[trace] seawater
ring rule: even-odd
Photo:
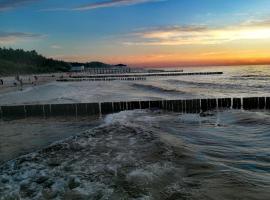
[[[224,75],[196,76],[164,77],[151,77],[144,81],[129,81],[89,82],[54,82],[39,86],[28,88],[22,91],[15,91],[0,95],[0,104],[25,104],[44,103],[48,104],[53,103],[69,103],[90,102],[113,101],[121,101],[161,99],[201,98],[215,97],[231,97],[270,96],[270,73],[269,66],[238,66],[233,67],[204,67],[184,68],[184,72],[223,71]]]
[[[219,110],[210,112],[205,115],[172,113],[158,110],[136,110],[117,113],[100,118],[95,126],[82,126],[88,122],[79,120],[78,126],[74,125],[62,124],[64,132],[59,131],[59,136],[52,139],[42,138],[47,142],[39,147],[32,145],[33,152],[18,158],[16,154],[9,155],[11,160],[0,166],[0,199],[18,198],[27,199],[148,199],[270,199],[270,112],[266,110],[245,111],[241,110]],[[8,99],[10,103],[35,102],[58,102],[111,101],[123,98],[127,100],[138,99],[158,99],[236,96],[269,96],[270,76],[268,66],[238,67],[213,68],[213,71],[225,71],[223,76],[173,77],[159,79],[153,78],[146,81],[98,83],[85,82],[79,83],[52,83],[27,90],[21,93],[15,92],[1,95],[0,100],[3,105]],[[30,126],[20,128],[31,144],[31,138],[26,132],[50,136],[44,127],[39,130],[45,124],[41,121],[42,125],[37,125],[32,130]],[[209,68],[189,68],[190,71],[210,71]],[[16,135],[4,134],[0,132],[1,136],[16,138]],[[16,140],[9,139],[11,145],[16,145]],[[46,147],[52,140],[60,140]],[[12,126],[17,126],[18,122],[10,122]],[[53,131],[56,136],[58,131]],[[63,135],[66,130],[68,135]],[[32,97],[27,99],[28,94]],[[5,124],[6,131],[8,126]]]

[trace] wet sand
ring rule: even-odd
[[[56,81],[57,77],[59,77],[63,74],[55,73],[53,74],[46,74],[28,75],[23,75],[19,77],[23,80],[23,85],[22,89],[24,90],[30,87],[40,86],[41,85],[55,81]],[[3,94],[10,92],[16,91],[20,91],[21,89],[21,88],[20,84],[16,81],[15,80],[15,76],[10,76],[6,77],[0,77],[4,82],[4,85],[0,85],[0,95]],[[35,80],[34,76],[39,77],[37,78],[39,79]],[[14,85],[14,82],[18,83],[16,84],[18,85]]]

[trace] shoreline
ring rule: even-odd
[[[0,77],[4,82],[4,85],[0,85],[0,95],[6,94],[10,92],[19,91],[21,90],[22,91],[28,88],[43,85],[52,82],[56,81],[60,76],[65,76],[65,74],[61,73],[54,73],[52,74],[37,74],[21,75],[20,78],[21,78],[23,83],[22,90],[21,89],[18,81],[15,80],[15,74],[14,76],[10,76]],[[14,85],[15,81],[17,85]],[[37,79],[34,78],[37,77]]]
[[[0,95],[3,95],[8,93],[17,91],[22,91],[28,88],[38,86],[43,85],[50,82],[54,82],[52,81],[44,81],[40,82],[37,82],[35,85],[31,84],[27,83],[29,84],[24,84],[22,90],[20,88],[20,86],[16,85],[18,86],[0,86]]]

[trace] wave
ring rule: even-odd
[[[229,79],[233,81],[235,80],[237,80],[240,81],[238,80],[245,81],[269,81],[270,77],[266,76],[252,76],[248,77],[242,76],[234,76]]]
[[[176,85],[188,85],[195,86],[201,88],[214,88],[223,89],[227,89],[232,90],[230,89],[245,90],[250,90],[250,88],[259,88],[257,89],[265,88],[265,89],[269,87],[264,84],[265,85],[260,85],[256,83],[257,84],[249,85],[242,85],[238,83],[237,84],[225,83],[210,83],[189,81],[177,80],[167,80],[168,83]],[[232,79],[231,77],[230,79]]]
[[[197,87],[208,88],[217,88],[215,87],[222,88],[239,88],[240,90],[241,85],[237,84],[233,84],[223,83],[222,84],[216,83],[209,83],[209,82],[207,83],[203,82],[187,81],[171,79],[172,80],[167,80],[168,83],[177,85],[181,85],[183,84],[188,85],[192,85]]]
[[[0,181],[1,185],[0,192],[2,199],[18,198],[25,199],[40,199],[44,198],[57,199],[94,199],[180,199],[184,197],[188,199],[214,199],[218,196],[230,199],[266,199],[270,194],[266,187],[253,180],[255,172],[248,171],[251,167],[251,162],[237,162],[231,159],[243,159],[243,155],[234,152],[242,152],[238,148],[234,149],[234,140],[238,138],[229,132],[229,126],[214,126],[217,116],[226,123],[235,117],[234,113],[221,113],[202,118],[198,115],[182,115],[163,112],[141,111],[127,111],[106,116],[103,124],[78,135],[54,144],[39,151],[19,158],[0,166]],[[239,193],[240,189],[246,193]],[[246,142],[243,138],[240,143]],[[261,171],[267,168],[260,167]],[[235,166],[230,163],[237,163]]]
[[[260,126],[266,126],[266,127],[270,126],[270,118],[269,113],[265,112],[257,112],[253,111],[253,112],[246,111],[244,112],[238,112],[234,114],[235,118],[235,120],[231,123],[235,124],[249,127],[250,126],[257,128],[255,127],[257,126],[259,130],[260,129],[263,128]]]
[[[238,77],[243,78],[270,78],[270,75],[255,74],[248,74],[244,75],[238,76],[233,76],[231,77],[240,78]]]
[[[146,90],[152,91],[160,93],[165,93],[180,94],[190,94],[188,93],[180,90],[174,89],[165,88],[160,86],[151,85],[141,84],[135,83],[131,85],[133,86],[133,87],[141,89]]]
[[[82,134],[54,144],[34,154],[27,155],[11,161],[0,167],[0,179],[3,186],[4,190],[0,189],[0,195],[2,199],[8,199],[17,197],[21,199],[39,199],[44,198],[69,199],[73,197],[79,198],[90,199],[96,198],[101,199],[111,199],[112,196],[116,199],[133,199],[131,198],[152,199],[163,199],[163,197],[170,198],[182,190],[183,183],[182,178],[185,172],[183,165],[176,162],[176,158],[173,149],[160,141],[157,133],[149,128],[142,127],[134,121],[124,120],[125,116],[130,119],[135,117],[133,113],[136,115],[145,115],[145,113],[139,112],[124,112],[114,115],[114,119],[110,116],[107,117],[103,125],[90,130]],[[170,188],[175,188],[171,192]],[[197,185],[194,181],[193,185]]]

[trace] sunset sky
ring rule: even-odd
[[[0,46],[19,48],[30,50],[34,49],[45,56],[70,61],[101,61],[114,64],[119,63],[124,63],[136,66],[172,66],[195,65],[227,65],[250,64],[261,64],[270,63],[270,0],[264,0],[72,0],[0,0]]]

